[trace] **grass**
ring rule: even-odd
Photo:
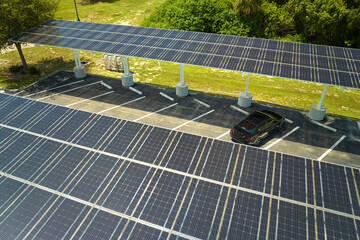
[[[81,21],[109,23],[131,25],[139,25],[145,17],[149,16],[154,9],[158,6],[162,4],[165,0],[111,0],[93,1],[93,3],[89,0],[76,0],[79,17]],[[61,1],[56,17],[57,19],[70,20],[76,20],[76,14],[73,0],[61,0]]]
[[[42,71],[40,76],[33,76],[25,74],[12,74],[7,70],[10,66],[22,63],[16,51],[0,55],[0,87],[17,89],[22,88],[36,81],[42,77],[54,71],[62,69],[71,70],[75,64],[71,50],[51,47],[40,47],[23,49],[24,53],[29,65],[35,65],[41,67]],[[255,75],[251,75],[249,90],[253,95],[254,100],[273,103],[302,109],[309,110],[312,104],[318,103],[324,86],[319,84]],[[150,1],[142,0],[104,0],[90,5],[86,0],[77,0],[80,19],[84,21],[137,25],[159,5],[165,0]],[[241,73],[222,70],[191,66],[185,66],[185,80],[189,85],[190,90],[209,94],[227,96],[237,98],[238,94],[245,90],[246,76],[242,77]],[[179,65],[163,62],[160,67],[156,61],[134,58],[130,58],[130,68],[134,73],[134,81],[158,86],[174,88],[179,79]],[[327,113],[360,119],[360,90],[349,89],[343,94],[342,88],[330,86],[324,102],[327,108]],[[96,74],[119,79],[121,74],[105,70],[102,61],[102,54],[91,55],[85,51],[80,51],[81,60],[90,62],[86,67],[87,73]],[[77,20],[72,0],[62,0],[56,18],[71,20]]]

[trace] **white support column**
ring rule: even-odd
[[[329,86],[330,85],[326,84],[323,91],[321,98],[319,102],[319,104],[313,104],[309,113],[309,118],[313,120],[319,121],[323,120],[324,117],[327,109],[323,104],[323,102],[327,93]]]
[[[82,66],[79,54],[79,50],[76,50],[77,58],[79,68],[80,67]]]
[[[250,77],[250,73],[248,73],[246,87],[245,92],[241,92],[238,99],[238,105],[242,107],[249,107],[251,106],[252,98],[252,94],[250,93],[248,93],[248,89]]]
[[[184,85],[184,64],[180,64],[180,84],[183,85]]]
[[[133,74],[130,72],[129,65],[128,57],[124,56],[122,56],[122,61],[124,72],[121,77],[122,79],[122,86],[126,87],[130,87],[133,86]]]
[[[76,67],[79,67],[77,59],[77,56],[74,49],[72,50],[73,54]]]
[[[321,98],[319,102],[319,108],[321,108],[323,104],[323,102],[327,93],[329,87],[328,83],[327,85],[325,85]]]
[[[180,64],[180,82],[176,84],[176,95],[182,97],[184,97],[188,95],[188,84],[184,82],[184,64]]]
[[[248,91],[248,87],[250,78],[250,74],[248,74],[247,79],[246,87],[245,91],[245,95],[247,95]]]
[[[82,79],[86,77],[86,75],[85,66],[82,66],[79,54],[79,51],[73,49],[72,52],[73,50],[74,59],[75,63],[74,72],[76,78],[78,79]]]

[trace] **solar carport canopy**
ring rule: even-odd
[[[16,42],[32,43],[37,44],[112,54],[150,59],[206,67],[245,72],[332,85],[353,88],[360,88],[360,49],[355,49],[281,41],[243,37],[196,32],[162,29],[118,25],[72,21],[50,20],[12,39]]]

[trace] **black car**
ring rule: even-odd
[[[236,142],[240,142],[251,145],[258,145],[262,139],[266,138],[272,131],[280,129],[284,126],[285,119],[283,116],[275,112],[268,110],[264,110],[260,111],[257,111],[251,114],[237,123],[231,127],[230,134],[232,140]]]

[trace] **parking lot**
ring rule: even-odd
[[[305,112],[256,103],[253,103],[251,108],[240,108],[236,103],[238,99],[230,98],[225,98],[193,93],[190,91],[189,96],[182,98],[176,97],[174,89],[167,89],[141,84],[136,84],[131,88],[122,87],[121,81],[99,76],[89,75],[83,80],[76,79],[73,73],[63,71],[51,76],[40,82],[16,94],[20,96],[91,112],[158,126],[171,129],[219,139],[226,141],[231,141],[229,134],[229,127],[247,115],[243,111],[250,113],[256,110],[269,109],[280,113],[288,119],[285,128],[280,132],[275,133],[263,141],[259,147],[304,157],[356,167],[360,167],[360,125],[359,121],[328,117],[322,122],[327,128],[315,124],[308,119]]]

